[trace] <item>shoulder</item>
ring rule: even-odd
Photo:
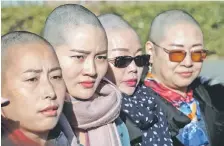
[[[219,81],[204,77],[197,77],[193,83],[192,82],[192,87],[195,93],[196,94],[198,95],[200,99],[202,99],[205,103],[210,104],[218,110],[220,111],[224,111],[223,103],[224,99],[223,97],[224,93],[224,84],[220,83]]]

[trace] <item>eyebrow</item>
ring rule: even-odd
[[[180,44],[170,44],[169,46],[182,47],[184,47],[184,45]]]
[[[197,44],[192,45],[192,47],[203,46],[203,45],[199,43]]]
[[[141,49],[143,48],[139,48],[136,52],[136,53],[143,50]]]
[[[91,52],[90,51],[80,50],[76,49],[73,49],[69,51],[76,52],[86,54],[90,54]]]
[[[43,71],[42,69],[29,69],[24,72],[22,73],[27,73],[31,72],[35,73],[39,73]]]
[[[62,70],[61,69],[60,67],[55,67],[53,68],[52,68],[48,71],[51,72],[58,70]]]
[[[130,50],[126,48],[113,48],[112,51],[121,51],[128,52]]]
[[[170,44],[170,46],[183,47],[185,46],[181,44]],[[198,43],[197,44],[193,44],[192,47],[203,46],[202,44]]]
[[[99,51],[97,54],[97,55],[102,54],[106,54],[107,52],[107,50],[102,50],[104,51]]]
[[[22,73],[27,73],[31,72],[36,73],[40,73],[44,70],[40,69],[29,69],[24,72]],[[51,68],[48,72],[52,72],[57,70],[61,70],[61,68],[59,67],[53,67],[55,68]]]

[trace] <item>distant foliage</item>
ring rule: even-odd
[[[97,15],[111,12],[116,13],[120,15],[128,21],[136,30],[140,36],[143,44],[147,41],[148,36],[148,32],[152,19],[159,13],[165,10],[174,9],[181,9],[185,10],[194,16],[198,22],[199,22],[204,33],[206,47],[210,50],[215,51],[221,56],[224,56],[224,2],[218,2],[139,2],[138,4],[128,3],[124,2],[116,5],[111,3],[105,3],[103,2],[97,5],[92,5],[86,6]],[[39,6],[23,6],[25,7],[20,7],[2,8],[2,35],[8,32],[16,30],[25,30],[33,32],[40,34],[47,16],[54,8],[53,7]]]

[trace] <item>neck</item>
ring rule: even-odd
[[[31,132],[27,130],[23,129],[19,129],[23,132],[23,134],[29,138],[30,139],[39,144],[41,145],[39,146],[45,146],[47,141],[48,135],[49,132],[43,132],[37,133]]]

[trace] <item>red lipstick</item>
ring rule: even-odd
[[[124,82],[128,85],[127,86],[131,87],[135,87],[137,83],[137,79],[129,79],[131,80],[127,80]]]
[[[95,81],[84,81],[79,83],[85,88],[92,88],[94,85]]]

